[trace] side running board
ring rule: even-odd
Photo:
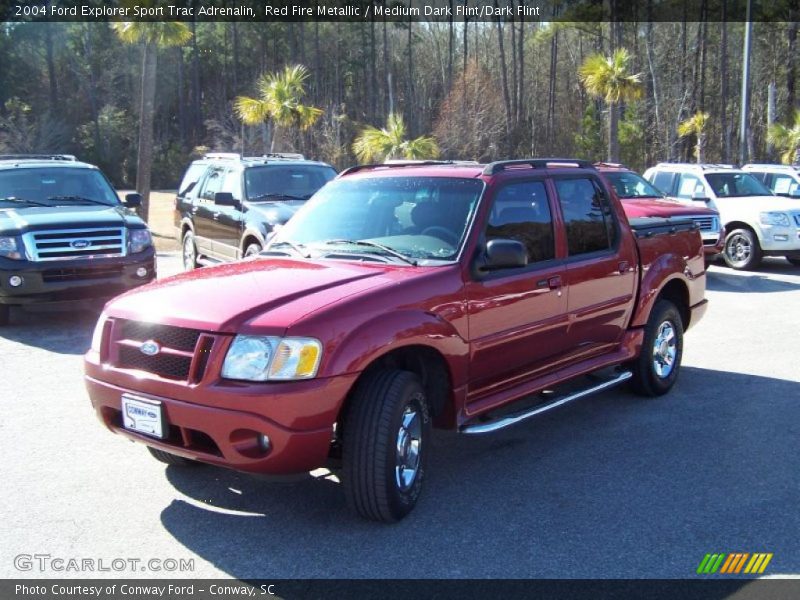
[[[587,396],[616,386],[626,381],[632,377],[632,371],[622,371],[612,378],[604,381],[594,386],[577,391],[565,396],[558,397],[545,404],[536,406],[519,412],[503,416],[497,419],[463,426],[460,431],[465,434],[472,435],[480,435],[494,432],[516,424],[534,416]]]

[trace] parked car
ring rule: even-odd
[[[747,171],[759,180],[775,194],[795,199],[800,199],[800,166],[796,165],[760,164],[750,164],[742,166],[742,170]]]
[[[489,434],[594,392],[628,381],[644,396],[668,393],[678,378],[685,331],[700,319],[706,308],[702,239],[692,220],[648,218],[627,220],[619,202],[592,164],[567,158],[497,162],[484,166],[436,162],[352,167],[317,193],[275,236],[257,259],[178,275],[114,300],[100,317],[85,362],[87,392],[100,420],[112,431],[147,445],[154,457],[173,466],[203,462],[255,473],[305,472],[341,458],[341,481],[350,506],[365,518],[389,522],[400,519],[413,508],[422,489],[432,424],[467,434]]]
[[[211,264],[256,255],[261,250],[276,226],[284,224],[306,200],[337,174],[334,168],[325,163],[306,160],[299,154],[271,154],[255,157],[243,157],[238,154],[216,153],[206,155],[189,166],[180,185],[175,202],[175,223],[180,235],[184,268],[188,271],[202,264]]]
[[[620,200],[628,218],[657,217],[670,218],[674,217],[691,219],[699,228],[703,241],[706,260],[707,264],[722,252],[724,245],[724,231],[721,226],[718,212],[704,206],[688,206],[671,199],[637,173],[620,164],[610,163],[595,163],[596,167]]]
[[[0,325],[8,324],[11,306],[26,306],[39,303],[108,298],[151,281],[156,275],[155,254],[150,234],[144,222],[126,209],[140,206],[140,194],[128,194],[122,203],[107,179],[97,167],[78,161],[71,155],[28,155],[0,155]]]
[[[719,212],[726,234],[723,257],[728,266],[737,269],[756,269],[764,256],[784,256],[793,265],[800,266],[800,204],[795,200],[776,196],[750,173],[730,165],[662,163],[645,171],[644,177],[671,197],[688,204],[711,207]]]

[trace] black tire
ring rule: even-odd
[[[191,230],[187,230],[184,234],[182,240],[182,257],[183,267],[185,271],[191,271],[199,266],[197,259],[197,249],[194,239],[194,235]]]
[[[679,311],[673,303],[667,300],[659,300],[655,305],[646,326],[643,346],[638,358],[629,365],[633,373],[630,386],[636,393],[646,396],[659,396],[667,393],[673,386],[677,380],[682,359],[684,326]],[[666,359],[671,356],[671,362],[667,363]],[[670,330],[673,335],[669,337]]]
[[[262,245],[256,242],[248,244],[243,255],[244,258],[248,258],[256,255],[262,251]]]
[[[199,464],[195,461],[166,452],[149,446],[147,448],[151,455],[157,460],[168,465],[183,467],[195,466]]]
[[[736,229],[727,234],[722,255],[726,264],[730,267],[737,270],[749,270],[756,269],[761,263],[763,256],[757,237],[752,230],[745,228]]]
[[[343,422],[343,465],[342,478],[347,501],[352,510],[365,519],[389,523],[399,521],[414,508],[422,488],[431,426],[429,411],[422,386],[417,376],[410,372],[397,370],[380,370],[364,376],[354,391]],[[402,453],[397,449],[403,445]]]
[[[4,304],[0,304],[0,327],[8,325],[10,320],[10,306]]]
[[[786,257],[787,261],[791,264],[796,267],[800,267],[800,258],[792,257]]]

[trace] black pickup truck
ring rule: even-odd
[[[150,233],[144,222],[129,211],[142,203],[139,194],[128,194],[122,203],[110,183],[97,167],[78,161],[71,155],[0,155],[0,325],[8,324],[11,306],[38,303],[106,299],[152,280],[156,277],[155,253]]]

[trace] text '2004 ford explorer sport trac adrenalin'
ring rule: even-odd
[[[366,518],[389,522],[403,518],[416,504],[424,478],[432,425],[474,435],[495,431],[569,401],[628,380],[644,395],[663,395],[675,383],[681,361],[684,331],[701,317],[706,307],[702,240],[694,222],[658,219],[627,220],[619,202],[590,163],[565,158],[497,162],[484,166],[455,163],[396,164],[353,167],[322,189],[286,224],[258,258],[172,277],[113,300],[99,320],[86,361],[86,384],[96,413],[108,428],[149,446],[153,456],[173,465],[192,459],[255,473],[305,472],[341,458],[341,479],[349,505]]]

